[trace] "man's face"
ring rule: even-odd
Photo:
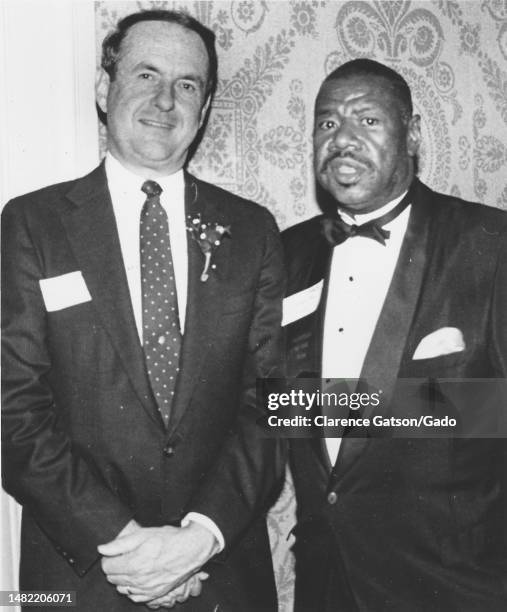
[[[385,78],[357,76],[335,79],[324,83],[318,95],[315,110],[314,145],[314,158],[316,177],[322,187],[332,194],[342,207],[352,213],[363,213],[375,210],[386,204],[407,189],[412,179],[413,169],[411,159],[417,152],[420,139],[419,116],[404,120],[397,99]]]
[[[183,166],[189,148],[202,124],[209,102],[206,98],[206,89],[209,61],[204,43],[197,34],[177,24],[160,21],[148,21],[135,24],[128,31],[121,45],[115,78],[108,83],[107,101],[104,110],[107,114],[108,134],[108,148],[127,168],[141,175],[162,176],[175,172]]]

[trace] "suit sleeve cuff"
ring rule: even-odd
[[[181,520],[181,526],[186,527],[191,521],[198,523],[209,530],[215,537],[218,543],[218,547],[217,554],[223,550],[225,546],[225,541],[223,535],[221,531],[215,523],[215,522],[208,517],[200,513],[194,512],[190,512]]]

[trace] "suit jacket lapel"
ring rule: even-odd
[[[209,275],[208,279],[204,282],[200,279],[204,266],[204,256],[198,243],[189,236],[187,244],[188,254],[188,287],[185,326],[180,357],[180,370],[171,413],[170,430],[171,434],[179,424],[189,402],[213,338],[224,303],[223,281],[228,277],[229,268],[230,240],[226,237],[213,254],[213,262],[216,266]],[[203,221],[228,225],[229,223],[218,203],[206,198],[205,189],[201,183],[189,174],[185,173],[185,205],[187,216],[192,217],[200,212]]]
[[[417,305],[423,281],[426,266],[431,216],[431,203],[427,201],[431,193],[416,179],[411,211],[407,229],[393,277],[362,368],[361,377],[375,391],[382,388],[382,404],[388,405],[393,393],[400,368],[401,361]],[[343,438],[336,468],[338,477],[348,470],[368,444],[368,438]],[[372,407],[363,414],[366,418],[371,415]]]
[[[138,397],[150,417],[161,423],[145,369],[143,352],[137,332],[114,216],[103,163],[96,170],[74,184],[67,197],[75,205],[62,215],[62,220],[68,234],[70,244],[92,297],[92,302],[130,379]]]

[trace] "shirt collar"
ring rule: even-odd
[[[184,188],[184,175],[182,169],[170,175],[162,177],[151,178],[147,170],[147,177],[142,177],[132,172],[126,168],[108,151],[105,158],[105,168],[108,184],[112,184],[117,187],[121,186],[122,192],[140,192],[143,184],[148,179],[156,181],[162,188],[162,193],[182,193]]]
[[[404,198],[408,191],[407,189],[399,196],[380,208],[370,212],[366,213],[357,214],[353,216],[344,211],[339,209],[338,212],[343,221],[351,225],[357,225],[359,226],[363,224],[376,219],[382,216],[394,208]]]

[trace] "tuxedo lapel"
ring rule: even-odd
[[[321,234],[317,238],[311,245],[311,255],[307,258],[303,257],[301,261],[302,265],[299,266],[298,274],[295,281],[300,290],[311,286],[328,276],[330,258],[332,253],[332,248]]]
[[[429,202],[425,202],[422,185],[418,181],[415,188],[411,212],[407,228],[393,276],[385,301],[364,361],[361,376],[375,390],[382,389],[384,403],[391,398],[399,371],[402,356],[412,323],[419,297],[426,267],[431,216]]]
[[[313,313],[287,326],[286,332],[287,342],[287,370],[291,376],[308,377],[320,377],[322,352],[322,335],[328,284],[329,268],[332,250],[329,244],[320,233],[320,223],[319,219],[309,221],[316,224],[312,229],[312,238],[296,248],[291,254],[293,260],[287,262],[289,277],[289,296],[305,290],[323,280],[323,285],[319,305]]]
[[[205,260],[199,244],[188,235],[187,247],[188,253],[188,288],[185,327],[180,358],[180,368],[171,415],[170,428],[171,434],[179,424],[192,395],[208,350],[211,346],[220,315],[224,305],[225,295],[222,282],[228,277],[230,256],[230,238],[225,238],[213,254],[212,262],[217,266],[212,269],[206,281],[200,280]],[[193,218],[200,213],[204,222],[221,224],[225,226],[229,224],[218,202],[211,201],[203,191],[202,184],[185,172],[185,205],[187,217]]]
[[[382,390],[382,405],[388,405],[393,393],[400,368],[401,360],[411,327],[421,290],[426,267],[431,216],[431,204],[428,200],[430,192],[424,189],[421,183],[416,180],[410,216],[407,228],[391,283],[362,368],[361,377],[369,386],[372,391]],[[364,450],[368,443],[368,438],[343,438],[336,468],[338,477],[346,472]],[[367,418],[371,415],[372,407],[362,415]]]
[[[66,213],[62,214],[62,222],[67,232],[69,241],[92,298],[92,302],[130,379],[138,397],[150,417],[160,422],[156,405],[153,399],[144,364],[144,356],[136,328],[114,215],[103,164],[89,175],[77,181],[66,196],[74,204]]]
[[[312,240],[307,240],[292,253],[293,260],[288,262],[289,274],[289,294],[293,294],[313,286],[320,281],[324,281],[319,306],[315,312],[301,320],[289,325],[286,332],[287,336],[287,370],[291,376],[314,378],[320,378],[322,362],[322,341],[325,307],[327,300],[327,292],[332,248],[320,233],[320,217],[310,221],[314,223]],[[328,474],[332,468],[323,438],[317,436],[310,439],[309,443],[323,469]]]

